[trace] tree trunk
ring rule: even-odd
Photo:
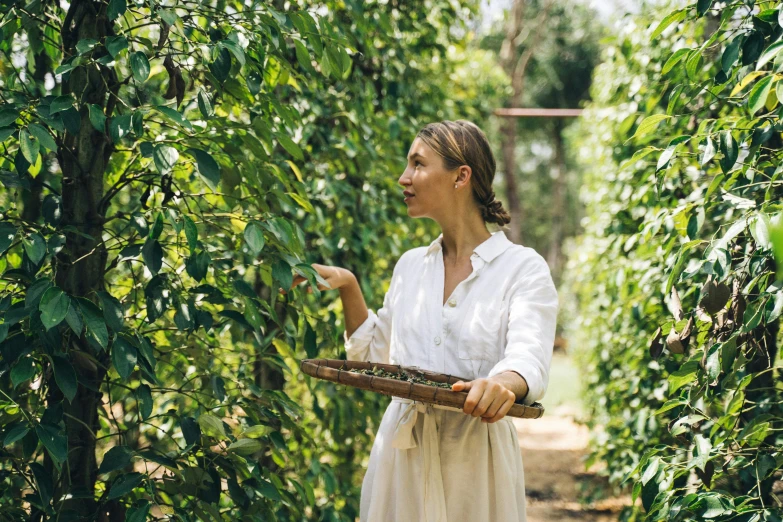
[[[562,133],[563,127],[560,121],[555,121],[553,127],[553,142],[555,146],[555,152],[553,170],[556,175],[552,186],[551,225],[551,233],[547,259],[555,284],[559,283],[561,273],[562,251],[564,221],[566,213],[567,169],[565,159],[565,151]]]
[[[104,193],[104,176],[113,148],[106,135],[95,130],[89,122],[87,104],[92,103],[105,107],[106,85],[113,83],[113,76],[108,69],[92,66],[75,68],[62,88],[63,96],[74,92],[79,101],[81,126],[77,134],[65,133],[62,145],[58,151],[58,159],[62,172],[62,227],[71,227],[90,238],[73,232],[66,232],[66,244],[55,259],[55,283],[64,291],[74,297],[93,298],[95,292],[103,289],[107,254],[102,239],[105,219],[98,205]],[[80,384],[73,402],[63,401],[64,417],[68,439],[68,458],[56,487],[55,506],[58,510],[71,510],[86,520],[95,520],[97,516],[94,496],[97,473],[95,432],[99,429],[99,409],[102,403],[101,394],[90,389],[99,389],[109,361],[108,351],[96,350],[83,338],[65,335],[64,348],[69,352],[89,352],[102,363],[97,366],[73,364]],[[62,33],[65,56],[74,54],[76,42],[89,37],[100,40],[113,33],[105,14],[106,5],[86,0],[74,0],[69,7]],[[66,494],[70,497],[57,504]]]
[[[549,0],[534,19],[525,23],[525,16],[528,5],[528,0],[514,0],[510,14],[504,41],[501,48],[500,59],[501,65],[511,79],[513,91],[509,103],[511,108],[522,107],[525,82],[525,72],[540,40],[540,36],[554,0]],[[524,221],[524,212],[518,190],[517,175],[518,167],[515,156],[517,136],[517,120],[513,117],[504,117],[501,126],[501,134],[504,177],[507,194],[508,210],[511,216],[509,240],[520,245],[522,241],[522,225]],[[527,40],[527,45],[520,55],[517,50],[521,42]]]

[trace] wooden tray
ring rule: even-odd
[[[382,369],[389,372],[407,372],[435,382],[452,384],[460,380],[469,383],[469,379],[406,366],[336,359],[303,359],[300,364],[300,368],[306,375],[387,395],[402,397],[423,402],[462,408],[469,392],[451,390],[434,386],[372,375],[361,374],[348,371],[354,369]],[[513,417],[534,419],[543,416],[544,408],[539,402],[528,405],[516,402],[505,415]]]

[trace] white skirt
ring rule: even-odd
[[[454,522],[469,521],[526,522],[526,510],[523,463],[515,425],[508,416],[495,423],[482,423],[480,418],[465,414],[461,409],[429,404],[393,397],[385,412],[372,447],[367,471],[362,484],[360,507],[360,522]]]

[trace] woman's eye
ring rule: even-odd
[[[420,165],[420,162],[416,161],[415,164],[416,166]]]

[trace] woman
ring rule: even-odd
[[[451,522],[468,521],[517,522],[526,520],[523,466],[515,426],[505,414],[517,399],[528,405],[543,398],[548,382],[559,301],[546,261],[531,248],[511,243],[501,231],[489,233],[486,222],[504,225],[511,219],[491,190],[496,165],[485,134],[471,122],[460,120],[428,124],[419,132],[410,149],[405,170],[399,180],[411,218],[433,218],[443,231],[431,244],[406,251],[394,267],[390,287],[377,314],[367,308],[354,274],[342,268],[313,264],[332,289],[339,288],[345,315],[345,347],[348,359],[412,366],[471,379],[453,384],[452,390],[469,392],[463,409],[439,406],[393,397],[379,427],[363,482],[360,506],[360,522]]]

